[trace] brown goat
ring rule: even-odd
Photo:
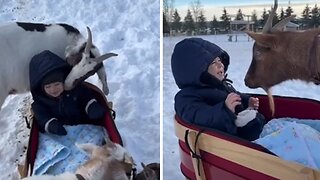
[[[275,0],[275,4],[263,29],[263,33],[245,32],[256,41],[253,46],[253,56],[252,61],[245,77],[245,84],[250,88],[262,88],[269,94],[270,105],[272,113],[274,113],[274,105],[270,89],[273,86],[287,80],[294,79],[299,79],[308,82],[313,82],[316,84],[320,84],[320,63],[318,63],[320,54],[320,46],[318,46],[318,41],[320,41],[320,29],[316,29],[303,31],[289,32],[283,32],[282,29],[285,24],[295,17],[291,16],[281,21],[272,28],[272,20],[275,14],[278,4],[277,0]]]
[[[90,159],[85,163],[79,167],[75,173],[66,172],[57,176],[49,175],[34,176],[28,177],[23,180],[77,180],[81,179],[90,180],[130,180],[125,173],[129,172],[134,164],[133,160],[130,154],[121,146],[112,142],[108,139],[106,139],[106,144],[101,147],[91,144],[86,144],[76,145],[81,149],[82,149],[90,155]]]

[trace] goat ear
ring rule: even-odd
[[[75,54],[70,55],[66,57],[66,60],[69,65],[74,66],[79,63],[82,58],[82,54],[79,53],[75,53]]]
[[[263,47],[268,48],[274,48],[276,44],[275,41],[276,43],[276,38],[274,34],[260,34],[252,32],[246,31],[246,32],[251,38],[255,40],[257,44]]]
[[[80,144],[76,143],[75,145],[80,149],[81,149],[87,153],[87,154],[92,155],[93,151],[97,148],[99,147],[93,144],[88,143],[84,144]]]

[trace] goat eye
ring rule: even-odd
[[[257,51],[259,50],[255,51],[254,56],[257,58],[259,58],[261,55],[262,54],[261,51]]]
[[[259,51],[257,51],[257,56],[260,56],[261,54],[261,52]]]

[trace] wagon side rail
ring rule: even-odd
[[[262,173],[277,179],[281,179],[300,180],[304,179],[307,180],[320,180],[320,172],[316,170],[303,166],[299,164],[281,159],[278,157],[243,145],[233,142],[227,140],[222,138],[213,136],[205,132],[202,132],[197,141],[197,147],[201,150],[242,166]],[[192,134],[197,134],[200,132],[198,130],[189,128],[183,125],[176,120],[175,121],[175,133],[179,140],[185,143],[185,134],[187,130]],[[194,172],[198,173],[197,165],[193,161]],[[200,160],[200,169],[198,170],[202,171],[203,164]],[[193,143],[194,135],[192,136],[190,144]],[[204,178],[196,175],[197,180]],[[206,161],[203,158],[202,161]]]

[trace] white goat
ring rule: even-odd
[[[33,56],[45,50],[49,50],[66,60],[70,65],[74,66],[65,82],[66,89],[72,89],[76,82],[80,81],[96,72],[103,85],[103,90],[106,95],[109,93],[105,71],[103,67],[102,60],[112,56],[116,56],[116,54],[111,53],[100,56],[99,50],[93,45],[85,46],[89,44],[81,33],[75,27],[65,24],[48,24],[26,23],[18,22],[0,26],[0,56],[1,60],[0,71],[0,108],[8,94],[13,93],[21,93],[29,90],[29,64]],[[88,35],[91,42],[91,33],[88,27]],[[98,57],[98,62],[94,59]],[[77,64],[81,64],[81,66],[76,66]]]
[[[100,147],[92,144],[82,144],[77,146],[85,151],[90,155],[90,159],[86,163],[79,167],[77,171],[73,174],[68,172],[55,176],[51,175],[33,176],[24,178],[23,180],[77,180],[81,179],[90,180],[128,180],[126,173],[129,169],[130,171],[133,164],[134,164],[133,159],[130,155],[121,145],[114,143],[107,139],[107,143],[103,146]]]

